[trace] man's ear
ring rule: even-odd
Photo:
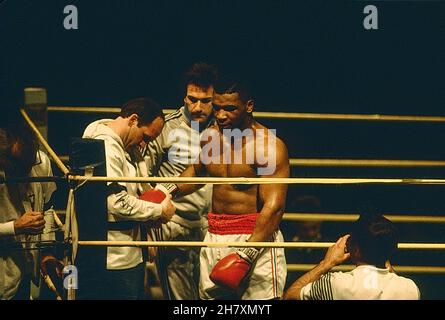
[[[139,118],[137,114],[131,114],[129,118],[129,125],[132,126],[133,124],[137,124],[139,119]]]
[[[248,100],[246,105],[247,113],[252,113],[254,108],[254,100]]]

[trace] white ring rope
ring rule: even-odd
[[[268,248],[328,248],[334,244],[334,242],[241,242],[217,242],[183,241],[95,241],[79,240],[77,245],[90,246],[103,246],[114,247],[119,246],[140,247],[144,247],[148,246],[153,247],[197,247],[220,248],[240,248],[245,247]],[[441,250],[445,249],[445,243],[398,243],[398,249],[422,249]]]
[[[404,185],[416,185],[420,184],[425,185],[441,185],[445,184],[445,179],[419,179],[411,178],[407,179],[403,178],[397,179],[382,179],[374,178],[370,179],[364,178],[261,178],[239,177],[134,177],[102,177],[98,176],[90,177],[75,175],[69,175],[67,179],[74,181],[83,181],[87,179],[92,182],[94,181],[103,182],[130,182],[137,183],[146,182],[196,184],[305,184],[335,185],[350,184],[381,184]]]
[[[409,122],[445,122],[445,117],[441,116],[392,115],[368,114],[343,114],[321,113],[305,113],[283,112],[257,112],[253,112],[254,117],[259,118],[295,120],[299,119],[302,120],[333,120],[356,121],[386,121]],[[67,112],[90,113],[120,113],[120,107],[112,107],[106,106],[102,107],[78,106],[48,106],[46,111],[53,112]],[[163,111],[167,114],[176,111],[175,109],[164,109]]]

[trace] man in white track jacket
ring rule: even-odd
[[[130,155],[143,141],[147,143],[155,139],[162,130],[164,123],[162,110],[157,103],[147,98],[132,99],[122,106],[120,116],[113,120],[107,119],[98,120],[88,125],[84,133],[83,138],[103,139],[105,143],[106,160],[108,177],[135,177],[142,176],[136,163]],[[113,182],[108,184],[109,191],[107,200],[109,225],[116,226],[110,228],[108,232],[108,241],[125,241],[140,240],[141,236],[138,222],[144,222],[150,220],[160,220],[165,223],[170,220],[176,210],[168,197],[159,204],[142,200],[137,197],[142,190],[138,184],[132,183]],[[107,269],[105,298],[112,299],[139,299],[144,292],[144,270],[141,247],[107,247]]]
[[[195,63],[184,75],[184,87],[185,91],[184,106],[165,117],[165,126],[157,139],[149,144],[145,150],[144,155],[151,175],[160,177],[179,176],[189,165],[195,161],[200,149],[199,141],[200,131],[208,127],[213,121],[212,105],[213,91],[213,85],[217,76],[217,71],[214,66],[203,63]],[[176,214],[169,223],[163,225],[163,240],[194,241],[202,241],[206,223],[204,217],[211,208],[211,201],[212,186],[208,185],[189,195],[173,200],[176,208]],[[198,293],[199,251],[195,248],[168,248],[161,253],[165,256],[159,258],[166,260],[168,278],[171,293],[176,300],[194,300],[199,299]]]

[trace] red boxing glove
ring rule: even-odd
[[[146,191],[140,195],[139,199],[150,202],[157,203],[159,204],[160,203],[166,198],[166,194],[163,192],[157,189],[151,189]]]
[[[227,287],[234,291],[238,289],[242,280],[246,277],[250,270],[254,262],[258,256],[260,251],[254,248],[243,248],[245,249],[239,250],[235,253],[231,253],[219,261],[213,268],[210,275],[210,279],[216,284],[222,286]]]

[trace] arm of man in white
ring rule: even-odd
[[[107,200],[108,211],[120,219],[142,221],[157,219],[162,215],[162,205],[138,199],[135,195],[132,195],[128,192],[126,183],[108,183],[109,193]],[[107,176],[112,177],[124,177],[124,166],[127,166],[126,158],[107,156]],[[118,154],[122,151],[117,149],[120,147],[113,144],[105,143],[106,153],[110,155]]]
[[[155,140],[150,142],[144,147],[143,154],[144,159],[147,165],[148,170],[147,174],[152,174],[150,175],[156,176],[162,161],[163,155],[163,133],[161,133]]]
[[[350,235],[345,235],[337,240],[335,244],[329,248],[323,260],[318,265],[295,281],[287,291],[282,299],[289,300],[304,300],[308,299],[325,300],[333,299],[331,283],[331,277],[328,272],[334,267],[344,262],[350,257],[350,253],[345,252],[346,242]]]
[[[4,237],[11,236],[15,235],[14,222],[15,221],[8,221],[10,222],[0,223],[0,238]]]

